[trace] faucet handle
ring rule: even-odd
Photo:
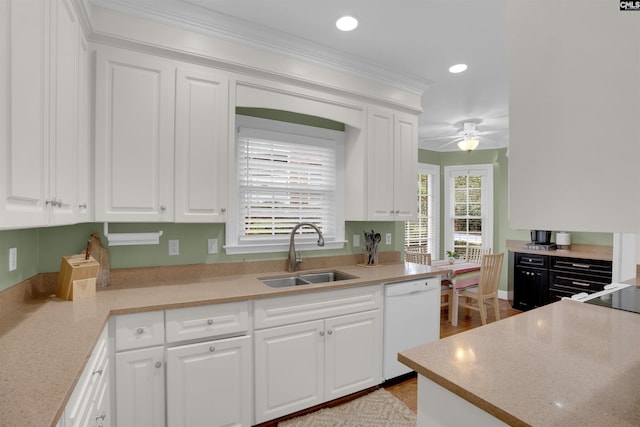
[[[301,263],[302,261],[301,253],[300,251],[296,251],[296,253],[295,260],[297,264]]]

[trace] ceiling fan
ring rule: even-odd
[[[495,133],[497,131],[481,131],[477,130],[477,123],[469,121],[462,123],[462,129],[454,135],[429,138],[426,138],[426,141],[451,140],[444,143],[438,148],[440,149],[444,148],[452,144],[457,143],[459,148],[463,151],[471,151],[478,147],[481,138],[489,134]]]

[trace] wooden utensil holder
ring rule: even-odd
[[[96,287],[96,277],[100,265],[92,256],[85,260],[85,255],[79,254],[80,255],[63,256],[57,282],[56,295],[60,298],[71,301],[95,297]]]

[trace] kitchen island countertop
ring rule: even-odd
[[[401,352],[398,359],[429,380],[471,403],[509,425],[522,426],[630,426],[640,426],[640,315],[634,313],[566,300],[562,300],[503,320],[431,343]]]
[[[22,301],[19,308],[0,314],[0,426],[53,426],[60,417],[103,327],[111,315],[274,297],[309,292],[314,292],[439,275],[448,269],[401,262],[369,268],[357,265],[342,265],[325,270],[336,270],[358,277],[349,280],[284,288],[271,288],[261,282],[261,278],[288,276],[287,272],[269,272],[196,278],[192,275],[184,279],[172,277],[166,280],[137,280],[100,289],[94,298],[77,301],[65,301],[53,296]]]

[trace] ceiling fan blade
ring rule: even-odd
[[[461,136],[459,135],[451,135],[449,136],[445,136],[426,138],[423,140],[428,141],[434,141],[446,139],[452,139],[461,138]]]

